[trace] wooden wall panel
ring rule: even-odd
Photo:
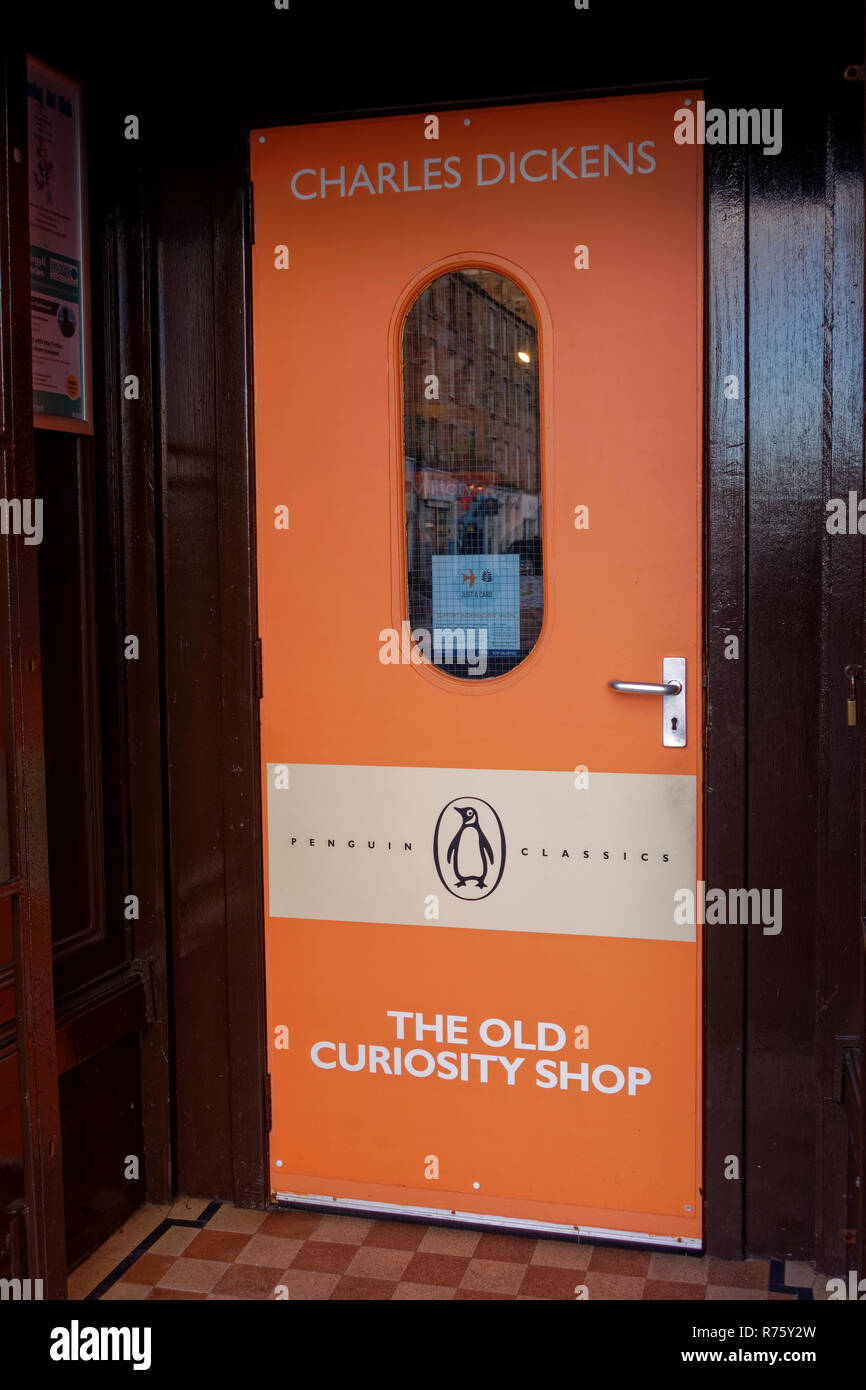
[[[93,283],[93,321],[100,327],[99,360],[103,375],[95,409],[98,496],[106,533],[101,589],[103,753],[108,810],[106,816],[106,895],[111,913],[122,914],[131,957],[142,974],[148,998],[148,1026],[141,1034],[141,1100],[145,1179],[148,1201],[166,1203],[172,1195],[171,1076],[165,896],[162,673],[157,445],[155,439],[155,328],[154,319],[152,142],[135,146],[123,139],[123,116],[138,100],[134,82],[132,93],[96,87],[90,97],[91,124],[92,214],[99,269]],[[122,656],[127,633],[139,637],[139,660],[131,664]],[[122,385],[131,374],[139,379],[139,399],[128,399]],[[129,918],[124,907],[129,894],[138,898],[138,918]]]
[[[861,577],[864,545],[860,535],[832,537],[825,531],[822,540],[822,630],[820,656],[818,835],[816,995],[817,1167],[816,1257],[821,1270],[846,1270],[853,1254],[847,1233],[859,1223],[852,1213],[858,1194],[847,1163],[854,1137],[847,1102],[846,1058],[857,1034],[862,1034],[863,985],[860,968],[863,953],[859,933],[858,873],[861,833],[857,756],[860,731],[847,725],[845,667],[850,663],[863,667]],[[833,92],[828,110],[826,169],[823,437],[823,499],[848,497],[850,490],[863,497],[864,200],[863,177],[863,84],[843,82]],[[864,677],[856,683],[860,729],[866,719]]]
[[[228,1087],[229,1043],[226,1010],[227,974],[225,924],[220,683],[219,539],[217,529],[213,272],[210,166],[199,145],[189,157],[166,165],[160,189],[159,258],[160,427],[161,433],[165,688],[168,806],[171,840],[169,861],[174,977],[174,1028],[178,1182],[181,1191],[226,1199],[230,1197],[231,1118]]]
[[[746,609],[747,422],[746,417],[746,154],[740,147],[712,150],[706,164],[707,209],[705,498],[706,502],[705,587],[705,669],[707,677],[705,737],[705,882],[726,889],[743,885],[746,871],[745,799],[747,758],[746,726],[749,650]],[[705,1046],[705,1133],[704,1158],[705,1238],[709,1248],[724,1258],[742,1258],[744,1238],[745,1159],[744,1149],[745,994],[744,990],[745,928],[729,927],[704,932]],[[742,380],[739,401],[725,398],[725,381],[732,373]],[[727,641],[733,635],[739,643],[738,659],[729,659]],[[741,1178],[729,1178],[731,1155],[738,1161]],[[722,92],[707,96],[715,104],[722,104]]]
[[[142,1155],[141,1114],[138,1099],[140,1088],[138,1038],[134,1032],[107,1048],[102,1047],[90,1060],[65,1072],[60,1079],[60,1099],[64,1138],[64,1181],[66,1208],[67,1255],[70,1269],[97,1249],[144,1200],[144,1173],[138,1179],[124,1177],[129,1157]]]
[[[845,722],[843,665],[857,658],[859,536],[828,537],[826,503],[857,485],[862,464],[859,424],[862,399],[859,271],[862,233],[862,191],[851,178],[860,149],[842,74],[823,91],[761,98],[785,110],[783,153],[771,159],[750,153],[748,219],[749,289],[749,489],[748,542],[749,644],[748,885],[783,890],[783,930],[777,937],[750,928],[747,961],[747,1251],[806,1258],[814,1255],[826,1201],[835,1214],[821,1246],[825,1258],[840,1258],[846,1187],[838,1038],[854,1027],[856,998],[852,954],[856,940],[857,796],[853,744]]]
[[[236,127],[213,140],[220,157],[214,165],[199,150],[189,162],[170,156],[163,171],[159,236],[161,405],[165,690],[174,984],[177,1173],[180,1191],[260,1205],[265,1196],[264,1137],[264,1023],[260,819],[254,650],[255,611],[249,411],[246,258],[247,143]]]
[[[254,497],[252,470],[252,398],[242,385],[251,372],[247,220],[250,210],[247,194],[248,148],[245,133],[232,126],[217,136],[218,158],[214,160],[213,191],[216,422],[220,550],[221,652],[221,718],[225,864],[224,877],[230,1047],[233,1200],[240,1205],[262,1205],[268,1196],[263,1078],[266,1063],[261,812],[259,785],[249,772],[259,766],[257,664],[253,641],[257,627]]]
[[[749,429],[748,590],[749,655],[748,886],[782,890],[783,928],[779,936],[751,927],[747,936],[747,1250],[806,1258],[814,1241],[815,1086],[813,1056],[815,1029],[815,934],[818,851],[815,817],[818,772],[823,498],[824,139],[822,106],[813,93],[810,104],[782,101],[785,119],[784,149],[772,159],[750,150],[748,220],[749,288],[748,425]]]

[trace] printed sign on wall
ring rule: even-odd
[[[30,237],[33,407],[36,426],[90,433],[89,376],[89,308],[87,296],[86,235],[81,85],[30,58],[27,64],[28,158]]]

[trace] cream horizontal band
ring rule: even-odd
[[[270,915],[274,917],[667,940],[694,941],[695,925],[675,920],[675,893],[696,883],[696,780],[693,775],[590,773],[587,787],[572,772],[450,769],[269,763],[267,796]]]

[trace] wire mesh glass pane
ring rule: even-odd
[[[517,284],[495,271],[466,268],[438,277],[417,296],[406,315],[402,340],[405,489],[409,620],[414,643],[428,660],[455,677],[475,680],[504,674],[525,659],[538,639],[543,617],[543,575],[537,322],[531,303]]]

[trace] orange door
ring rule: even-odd
[[[525,1227],[595,1231],[697,1245],[700,1239],[700,936],[684,894],[698,878],[700,740],[701,149],[674,143],[674,112],[700,93],[667,94],[414,115],[256,131],[251,138],[256,223],[253,305],[260,629],[263,645],[262,765],[272,1117],[271,1192],[288,1199],[420,1211]],[[663,686],[650,694],[611,689],[611,680]]]

